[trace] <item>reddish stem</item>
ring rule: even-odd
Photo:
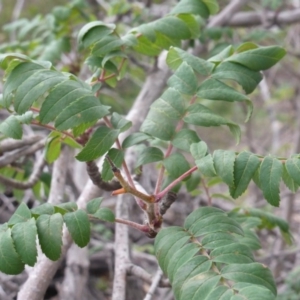
[[[115,218],[115,222],[118,223],[124,224],[141,231],[145,233],[149,232],[149,227],[146,225],[144,225],[133,222],[132,221],[118,218]]]
[[[155,195],[155,202],[159,202],[170,190],[187,177],[191,174],[198,169],[197,166],[195,166],[193,167],[184,173],[168,185],[164,190],[159,193]]]

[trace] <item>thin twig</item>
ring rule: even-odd
[[[46,140],[46,138],[45,138],[41,140],[29,147],[24,147],[12,153],[8,153],[0,158],[0,168],[10,164],[15,161],[19,159],[20,157],[30,155],[34,153],[44,147]]]
[[[150,284],[153,282],[153,276],[144,269],[132,263],[130,263],[126,266],[127,270],[127,275],[133,275],[142,280]],[[161,278],[158,284],[159,287],[171,287],[169,280]]]
[[[10,138],[3,140],[0,144],[0,153],[8,152],[11,151],[27,146],[31,145],[37,142],[43,138],[42,136],[34,135],[35,136],[31,136],[25,137],[21,140],[10,139]]]
[[[158,268],[157,272],[154,278],[147,294],[144,299],[145,300],[151,300],[155,292],[155,291],[159,285],[159,281],[160,282],[163,275],[162,269]]]
[[[44,158],[41,154],[39,160],[35,163],[34,169],[27,181],[21,181],[10,178],[8,178],[2,175],[0,175],[0,182],[4,183],[4,184],[13,188],[22,189],[27,189],[33,187],[38,181],[45,165],[46,163],[45,159]]]

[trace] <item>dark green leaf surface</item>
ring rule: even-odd
[[[186,62],[193,70],[202,75],[209,76],[214,67],[214,64],[206,61],[191,54],[179,48],[173,47],[172,46],[168,52],[168,53],[166,61],[168,65],[171,69],[175,70],[183,63],[181,62]]]
[[[128,148],[134,145],[138,144],[151,138],[150,136],[144,133],[140,132],[136,132],[126,137],[122,144],[122,148]]]
[[[175,179],[177,178],[190,169],[190,166],[188,162],[184,156],[180,153],[173,153],[168,157],[163,160],[163,164],[170,177]]]
[[[30,266],[34,266],[36,262],[37,258],[36,237],[37,233],[36,223],[34,218],[32,218],[25,222],[15,224],[12,229],[12,237],[17,251],[23,262],[24,263]]]
[[[210,78],[206,80],[202,82],[202,83],[199,87],[197,92],[197,96],[204,99],[215,100],[219,100],[231,102],[238,101],[244,101],[248,107],[248,111],[246,121],[248,121],[252,113],[253,109],[253,105],[251,101],[244,95],[238,92],[234,89],[220,81],[214,78]]]
[[[111,148],[108,152],[107,154],[111,160],[112,160],[116,167],[120,168],[124,159],[124,152],[120,150],[115,148]],[[105,181],[109,181],[113,179],[114,175],[111,169],[111,167],[108,161],[106,160],[104,160],[101,173],[102,179]]]
[[[53,88],[50,93],[45,99],[41,107],[40,114],[40,121],[44,124],[48,123],[56,119],[58,115],[62,112],[73,102],[85,96],[92,96],[92,92],[83,86],[83,84],[78,81],[72,80],[65,80]]]
[[[283,181],[288,188],[289,188],[291,192],[295,193],[298,190],[299,186],[295,181],[289,174],[286,167],[286,164],[284,164],[283,167],[283,172],[282,177]]]
[[[209,10],[207,6],[202,2],[204,1],[196,0],[182,0],[171,10],[170,14],[192,14],[199,15],[204,18],[208,18],[209,14]]]
[[[37,99],[41,96],[47,91],[62,81],[66,80],[66,76],[58,72],[50,70],[44,69],[45,70],[40,70],[34,73],[29,77],[26,78],[23,82],[17,89],[15,97],[14,106],[16,113],[22,114],[26,112]]]
[[[269,46],[265,47],[261,47],[238,53],[231,56],[226,61],[231,61],[242,65],[254,71],[259,71],[268,69],[274,65],[285,56],[286,52],[283,48],[276,46]]]
[[[229,187],[234,185],[234,170],[235,154],[233,151],[227,150],[218,150],[214,151],[213,156],[214,166],[217,174]]]
[[[281,179],[282,173],[282,164],[277,158],[269,156],[266,156],[263,160],[260,166],[259,179],[261,188],[263,192],[263,194],[265,198],[271,205],[275,206],[279,206],[280,199],[279,192],[279,184]]]
[[[191,34],[189,29],[185,23],[180,19],[176,17],[172,16],[168,16],[163,18],[162,18],[152,23],[152,26],[154,30],[161,33],[170,38],[183,40],[181,39],[186,39],[190,38]],[[176,28],[176,30],[173,29]]]
[[[181,130],[176,133],[175,134],[173,140],[171,141],[173,146],[181,150],[188,152],[190,152],[190,148],[193,143],[197,143],[201,140],[200,139],[197,134],[194,130],[188,129],[187,128]]]
[[[48,203],[45,203],[43,204],[31,209],[31,213],[35,215],[49,214],[50,215],[54,214],[55,212],[53,205],[52,205]]]
[[[23,134],[21,125],[17,118],[13,115],[12,115],[7,118],[7,119],[0,123],[0,132],[4,134],[6,136],[15,139],[21,139]]]
[[[190,151],[194,159],[197,160],[201,159],[208,154],[208,150],[207,145],[205,142],[201,141],[200,142],[191,144],[190,149]]]
[[[81,123],[85,123],[94,121],[100,119],[105,116],[109,114],[109,107],[102,105],[96,97],[87,95],[80,98],[73,102],[64,110],[60,113],[55,122],[55,125],[58,130],[64,130],[80,125]]]
[[[7,107],[10,105],[9,97],[12,92],[13,92],[23,83],[24,79],[30,77],[31,75],[39,70],[42,70],[43,68],[41,65],[30,62],[23,62],[16,66],[9,75],[5,83],[3,88],[3,92],[4,102],[6,103]]]
[[[197,79],[192,68],[185,62],[183,62],[172,76],[168,79],[167,84],[171,87],[177,90],[181,93],[189,95],[194,95],[197,89]]]
[[[260,165],[260,161],[258,157],[248,152],[242,152],[236,157],[234,167],[234,186],[230,186],[230,192],[231,196],[235,199],[239,197],[247,188],[256,170],[259,166]]]
[[[94,214],[99,208],[103,200],[103,198],[101,197],[97,197],[99,198],[95,198],[91,200],[87,203],[86,209],[87,213],[92,214]]]
[[[295,182],[298,185],[300,185],[300,159],[297,157],[292,157],[288,159],[285,164],[286,168],[287,171],[290,176]]]
[[[113,213],[109,208],[104,207],[99,209],[92,215],[95,217],[101,220],[109,222],[113,222],[115,221],[115,217]]]
[[[231,79],[235,81],[241,85],[246,93],[247,94],[252,93],[262,79],[262,75],[260,72],[254,71],[248,68],[238,64],[229,62],[223,62],[217,66],[212,75],[212,78],[219,79]]]
[[[216,300],[258,300],[262,294],[263,300],[272,300],[276,294],[276,288],[270,271],[264,265],[253,262],[253,256],[243,236],[243,231],[239,224],[229,215],[225,214],[222,210],[212,207],[202,207],[192,212],[186,219],[184,228],[175,226],[162,229],[158,234],[155,240],[154,250],[160,266],[164,273],[169,277],[175,297],[177,300],[195,299]],[[252,291],[248,288],[252,287]]]
[[[95,132],[91,138],[83,149],[76,157],[78,160],[83,161],[90,161],[95,159],[105,154],[111,147],[114,143],[119,134],[119,130],[107,128],[108,127],[99,127]]]
[[[84,247],[89,243],[90,237],[90,223],[86,212],[80,209],[74,212],[68,213],[66,213],[63,217],[67,227],[75,243],[80,247]]]
[[[198,103],[192,105],[187,109],[187,113],[183,120],[187,123],[200,126],[208,127],[212,126],[216,126],[227,125],[232,133],[238,141],[240,138],[240,130],[238,125],[227,120],[221,116],[220,116],[216,114],[206,107]]]
[[[62,238],[62,233],[63,219],[61,214],[57,213],[53,215],[42,215],[38,218],[36,223],[39,240],[43,253],[50,259],[54,261],[59,259],[61,254]]]
[[[226,266],[222,269],[222,276],[227,279],[235,281],[260,285],[269,289],[275,296],[277,292],[275,282],[272,275],[270,271],[267,267],[262,264],[258,263],[251,263],[249,264],[244,264],[242,265],[238,264],[234,264]]]
[[[78,208],[76,203],[74,202],[68,202],[64,203],[58,204],[54,206],[55,212],[58,213],[62,214],[62,215],[68,212],[73,212],[77,210]]]
[[[132,125],[132,122],[125,119],[120,115],[118,113],[114,112],[112,115],[111,120],[112,126],[116,129],[120,129],[121,132],[128,130]]]
[[[25,222],[31,219],[31,212],[25,203],[21,203],[18,207],[17,209],[11,217],[8,222],[8,225],[14,225],[21,222]]]
[[[217,175],[214,166],[213,159],[210,153],[204,157],[195,161],[196,164],[199,170],[204,176],[209,177],[213,177]]]
[[[158,148],[156,147],[148,147],[144,149],[143,150],[139,155],[136,165],[136,167],[150,163],[157,162],[163,160],[164,156],[163,152]]]
[[[21,260],[20,256],[17,253],[14,246],[12,237],[11,236],[11,231],[12,230],[8,229],[5,231],[0,231],[0,271],[6,274],[13,275],[15,275],[21,273],[24,269],[24,264]]]
[[[109,35],[104,37],[96,43],[94,45],[92,49],[92,54],[96,56],[103,56],[110,52],[120,48],[124,43],[124,41],[118,37],[114,35]]]

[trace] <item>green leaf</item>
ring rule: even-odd
[[[202,141],[199,141],[201,142],[191,144],[190,149],[190,151],[192,155],[195,160],[198,160],[202,158],[208,154],[208,148],[206,143]]]
[[[95,56],[104,56],[108,53],[120,48],[124,43],[124,41],[118,37],[114,35],[109,35],[104,37],[96,43],[94,45],[92,49],[92,54]]]
[[[103,200],[103,197],[97,197],[99,198],[95,198],[91,200],[87,203],[86,209],[87,213],[92,214],[94,214],[99,208],[100,207]]]
[[[61,214],[57,213],[52,215],[42,215],[38,218],[36,223],[39,240],[43,253],[50,259],[54,261],[59,259],[61,254],[62,238],[62,233],[63,219]]]
[[[188,39],[192,36],[191,35],[190,31],[186,24],[180,19],[174,16],[166,16],[166,17],[158,19],[151,24],[154,30],[163,34],[168,37],[175,39],[180,39],[180,40],[184,39]],[[176,30],[173,29],[176,28]]]
[[[171,10],[170,14],[192,14],[199,15],[204,18],[208,18],[209,16],[209,10],[207,5],[205,5],[203,1],[195,0],[182,0]]]
[[[55,122],[55,127],[59,130],[65,130],[79,125],[82,123],[91,122],[100,119],[105,116],[109,114],[109,107],[102,105],[96,97],[92,95],[87,95],[80,98],[73,102],[62,111],[58,116]]]
[[[189,107],[188,107],[186,116],[183,119],[186,123],[195,125],[200,126],[208,127],[212,126],[216,126],[227,125],[234,136],[238,142],[240,138],[240,129],[238,125],[229,121],[222,117],[212,112],[211,110],[204,106],[198,103],[194,104],[193,104]]]
[[[288,188],[289,188],[291,192],[296,193],[297,189],[298,191],[299,186],[289,174],[288,172],[285,164],[283,164],[283,172],[282,177],[283,181]]]
[[[186,187],[188,192],[192,192],[197,188],[200,183],[201,179],[201,177],[199,173],[200,172],[195,172],[191,174],[189,179],[186,182]]]
[[[180,14],[176,16],[178,18],[185,22],[189,29],[191,34],[190,38],[193,39],[195,39],[199,37],[200,35],[200,29],[201,19],[200,19],[196,16],[189,14]]]
[[[51,215],[55,213],[55,211],[53,205],[52,205],[48,203],[45,203],[43,204],[31,209],[31,213],[34,215],[38,215],[47,214]]]
[[[163,160],[164,156],[163,152],[158,148],[156,147],[148,147],[144,149],[143,149],[141,153],[140,153],[135,167],[138,168],[136,167],[150,163],[161,161]]]
[[[23,134],[22,128],[19,121],[18,120],[15,115],[10,115],[7,119],[0,123],[0,132],[4,134],[6,136],[15,139],[21,139]]]
[[[13,59],[17,59],[23,61],[30,61],[30,58],[27,56],[23,54],[19,53],[7,53],[5,54],[0,54],[0,67],[4,69],[6,69],[8,64],[8,60]]]
[[[210,60],[207,61],[215,63],[219,63],[223,61],[229,57],[234,53],[234,48],[230,45],[224,49],[216,55],[208,59]]]
[[[108,153],[107,154],[111,160],[112,160],[116,167],[120,168],[124,159],[124,152],[118,149],[112,148],[108,151]],[[107,181],[109,181],[113,179],[114,175],[111,169],[111,167],[108,161],[106,160],[104,160],[101,173],[102,180]]]
[[[222,82],[213,78],[210,78],[206,80],[202,82],[202,83],[199,87],[197,92],[197,96],[204,99],[215,100],[219,100],[231,102],[238,101],[245,101],[248,107],[248,111],[246,121],[248,121],[252,113],[253,109],[253,105],[251,101],[244,95],[238,92],[234,89],[230,87]]]
[[[31,217],[31,219],[25,222],[15,224],[12,229],[12,236],[16,249],[22,260],[26,264],[33,267],[36,262],[37,258],[36,239],[37,231],[35,219]]]
[[[17,209],[11,217],[8,222],[8,224],[9,226],[14,225],[21,222],[25,222],[31,219],[32,215],[31,216],[31,212],[25,203],[22,202],[18,207]]]
[[[5,231],[0,231],[0,271],[6,274],[13,275],[15,275],[21,273],[24,269],[24,263],[22,262],[20,257],[16,251],[14,245],[13,240],[11,236],[11,231],[12,230],[8,229]]]
[[[64,111],[71,103],[85,96],[92,96],[92,92],[84,86],[81,82],[74,80],[65,80],[53,88],[45,99],[45,100],[42,104],[40,112],[40,120],[44,125],[56,119],[58,115]]]
[[[32,104],[36,101],[44,94],[50,89],[62,81],[66,80],[66,76],[56,71],[44,69],[35,72],[29,77],[27,77],[17,89],[15,97],[14,106],[15,110],[18,114],[22,114],[29,110]]]
[[[236,157],[234,167],[234,186],[230,186],[230,192],[231,196],[235,199],[239,197],[247,188],[250,182],[250,181],[259,165],[260,165],[260,161],[258,157],[251,153],[247,152],[242,152]]]
[[[139,36],[137,40],[138,42],[139,43],[132,48],[135,50],[135,51],[148,56],[155,56],[159,55],[161,51],[161,47],[160,47],[157,45],[148,40],[147,38],[143,36]],[[124,41],[124,36],[123,39]]]
[[[181,150],[188,152],[190,152],[190,148],[193,143],[197,143],[201,140],[200,139],[195,131],[190,129],[183,129],[178,132],[176,132],[172,141],[171,141],[173,146]]]
[[[90,46],[104,37],[112,33],[117,25],[111,24],[107,24],[103,22],[99,21],[94,21],[89,23],[82,27],[78,34],[78,38],[77,41],[80,47],[82,47],[86,48]]]
[[[219,6],[217,1],[215,0],[200,0],[205,3],[208,8],[211,15],[216,14],[219,10]]]
[[[269,46],[265,47],[261,47],[238,53],[231,56],[225,60],[238,63],[254,71],[259,71],[269,69],[285,56],[286,52],[283,48],[276,46]]]
[[[188,162],[184,156],[180,153],[174,153],[172,154],[163,160],[163,164],[170,177],[175,179],[177,178],[190,169],[190,166]]]
[[[74,202],[68,202],[64,203],[58,204],[54,206],[55,212],[55,213],[59,213],[63,215],[68,212],[73,212],[77,210],[78,208],[76,203]]]
[[[280,199],[279,192],[279,186],[282,174],[282,164],[277,158],[269,156],[266,156],[263,160],[260,166],[259,180],[262,191],[265,198],[271,205],[275,206],[279,206]]]
[[[61,141],[60,136],[56,136],[52,138],[47,142],[45,150],[45,158],[47,162],[47,163],[51,164],[52,163],[59,157],[61,150]]]
[[[233,151],[227,150],[218,150],[214,151],[213,156],[214,165],[217,175],[230,187],[234,185],[234,172],[235,154]]]
[[[300,159],[297,157],[292,157],[288,159],[285,164],[286,169],[291,178],[294,180],[297,185],[300,185]]]
[[[159,99],[154,102],[151,106],[150,110],[145,120],[142,125],[140,130],[145,133],[153,136],[163,140],[171,140],[175,132],[175,128],[176,122],[180,120],[184,114],[185,106],[184,100],[181,95],[178,91],[172,88],[168,88]]]
[[[64,220],[69,231],[75,243],[80,247],[84,247],[89,243],[90,237],[90,223],[86,212],[80,209],[74,212],[64,214]]]
[[[262,74],[259,72],[253,71],[250,69],[241,65],[235,63],[227,62],[223,62],[217,66],[212,75],[212,78],[219,79],[231,79],[235,81],[241,85],[246,93],[247,94],[252,93],[262,79]]]
[[[41,65],[30,62],[24,62],[19,64],[11,71],[3,87],[3,97],[7,108],[11,103],[11,97],[10,99],[11,93],[12,93],[24,82],[24,78],[28,78],[29,77],[36,72],[44,69]]]
[[[109,209],[105,207],[99,209],[92,215],[95,217],[101,220],[108,222],[113,222],[115,221],[115,217],[112,211]]]
[[[182,62],[186,62],[193,70],[202,75],[206,76],[210,75],[214,67],[214,64],[206,61],[191,54],[179,48],[173,47],[172,46],[168,52],[168,53],[166,61],[168,65],[172,70],[176,70],[182,63]]]
[[[118,129],[120,129],[120,132],[126,131],[127,130],[132,126],[132,122],[125,119],[120,115],[117,113],[115,112],[112,114],[111,121],[113,128]]]
[[[95,132],[91,138],[87,143],[83,149],[76,157],[78,160],[83,161],[90,161],[95,159],[105,154],[111,147],[114,143],[119,134],[119,130],[112,129],[105,127],[99,127]]]
[[[177,90],[181,93],[189,95],[194,95],[197,89],[197,79],[192,68],[185,62],[182,62],[182,63],[173,75],[169,78],[167,82],[168,86],[169,86]]]
[[[151,138],[150,136],[144,133],[140,132],[135,132],[137,133],[133,133],[126,137],[122,144],[122,148],[125,149],[137,144],[138,144]]]
[[[275,295],[277,294],[276,287],[275,283],[270,270],[263,265],[258,263],[250,263],[248,264],[232,264],[224,267],[221,272],[223,277],[227,279],[239,282],[243,282],[247,283],[256,284],[265,287],[271,291]]]
[[[213,159],[210,153],[204,157],[195,161],[196,164],[199,170],[204,176],[208,177],[212,177],[216,176],[216,172],[214,166]]]

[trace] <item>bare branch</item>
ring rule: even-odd
[[[271,11],[267,11],[265,15],[265,20],[267,20],[269,24],[279,25],[280,26],[285,25],[289,25],[294,23],[298,23],[300,20],[300,8],[292,10],[288,10],[280,12]],[[257,26],[262,25],[263,21],[264,21],[261,16],[260,12],[239,12],[232,17],[228,22],[227,25],[233,27],[244,27]]]
[[[27,280],[22,287],[18,295],[18,300],[38,300],[42,299],[48,286],[57,270],[64,255],[67,249],[71,242],[71,239],[65,227],[63,233],[63,241],[62,254],[60,260],[54,262],[48,259],[44,254],[40,256],[38,261],[34,267],[31,271]],[[62,200],[64,192],[68,161],[69,159],[68,150],[69,149],[65,147],[61,153],[60,157],[56,160],[54,164],[51,184],[50,193],[48,200],[49,203],[53,204],[57,204]]]
[[[126,278],[127,270],[126,266],[129,261],[129,247],[128,226],[116,222],[115,245],[115,273],[113,285],[113,289],[112,300],[125,300],[126,294]],[[128,204],[130,196],[128,195],[120,195],[118,198],[116,210],[116,218],[128,218]]]
[[[16,149],[18,149],[25,146],[31,145],[41,140],[42,138],[42,136],[35,135],[33,136],[25,137],[21,140],[10,139],[10,138],[3,140],[0,144],[0,153],[2,153],[12,151]]]
[[[151,300],[153,295],[154,295],[155,291],[159,285],[159,281],[160,282],[163,275],[163,273],[161,269],[159,268],[157,271],[157,272],[154,278],[147,294],[144,299],[145,300]]]
[[[232,0],[218,15],[211,19],[208,25],[208,27],[215,27],[220,26],[229,25],[230,21],[235,14],[237,12],[244,6],[249,2],[252,2],[249,0]]]
[[[2,175],[0,175],[0,182],[4,183],[4,184],[13,188],[22,189],[27,189],[33,187],[38,181],[45,165],[46,163],[44,158],[43,155],[40,155],[39,159],[36,163],[34,167],[34,169],[32,173],[27,181],[19,181],[14,179],[8,178]]]
[[[46,137],[45,139],[40,140],[36,143],[29,147],[24,147],[18,150],[13,152],[14,153],[9,153],[5,155],[0,158],[0,168],[5,166],[19,159],[20,157],[29,155],[34,153],[44,147],[46,141]]]
[[[80,248],[73,243],[68,252],[67,257],[67,265],[65,271],[64,270],[65,275],[64,279],[60,287],[59,294],[59,300],[68,300],[70,299],[75,300],[80,300],[84,298],[83,293],[88,277],[89,262],[88,255],[88,247]]]
[[[147,272],[147,271],[140,267],[131,263],[127,265],[127,275],[133,275],[137,277],[150,284],[151,284],[153,280],[153,276]],[[158,284],[159,287],[171,287],[169,280],[161,278]]]
[[[108,182],[103,181],[97,165],[95,161],[88,161],[90,162],[86,162],[87,170],[87,172],[90,178],[95,185],[101,189],[105,190],[106,191],[113,191],[121,188],[121,187],[120,183],[116,181]]]

